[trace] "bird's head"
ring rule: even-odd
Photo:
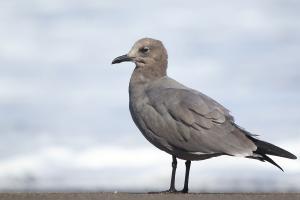
[[[145,38],[138,40],[127,54],[120,56],[116,58],[112,61],[112,64],[115,64],[127,61],[130,61],[135,63],[137,68],[141,68],[143,70],[151,70],[162,73],[164,75],[166,75],[167,62],[168,58],[167,52],[164,46],[161,41],[149,38]]]

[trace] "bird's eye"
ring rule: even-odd
[[[150,48],[148,47],[143,47],[139,50],[143,53],[145,53],[149,52]]]

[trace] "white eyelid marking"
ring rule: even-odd
[[[148,51],[151,49],[147,46],[144,47],[140,50],[144,53],[150,52]]]

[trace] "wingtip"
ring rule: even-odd
[[[295,159],[294,160],[299,158],[296,157],[298,156],[296,156],[292,154],[292,155],[291,159]]]
[[[292,160],[298,159],[296,158],[298,157],[293,154],[289,152],[286,152],[286,155],[282,157],[284,157],[290,159],[294,159]]]

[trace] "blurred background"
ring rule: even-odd
[[[110,64],[113,58],[128,52],[135,41],[143,37],[151,37],[163,41],[169,53],[169,76],[212,97],[231,110],[238,124],[265,140],[285,148],[300,157],[300,4],[298,0],[205,1],[149,1],[57,0],[0,0],[0,187],[0,191],[140,191],[163,190],[168,188],[171,174],[171,156],[157,149],[146,140],[134,125],[128,110],[128,83],[135,64],[129,63],[114,66]],[[190,177],[190,188],[192,192],[249,191],[300,191],[300,160],[293,160],[274,158],[284,169],[285,173],[267,163],[241,158],[220,157],[204,161],[193,162]],[[184,161],[179,161],[176,183],[179,190],[183,185],[184,173]]]

